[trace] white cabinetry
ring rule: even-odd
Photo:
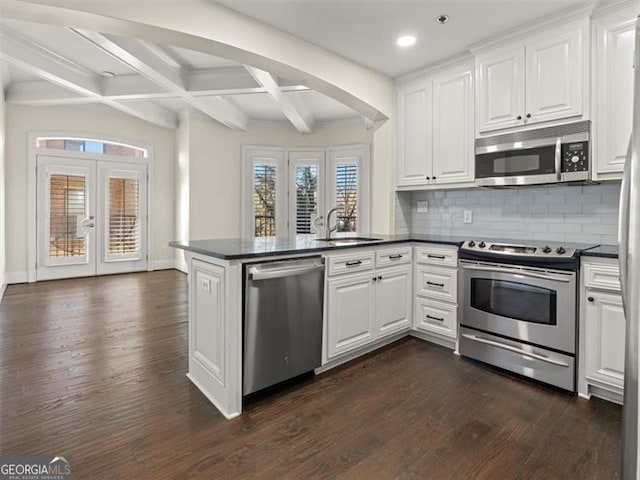
[[[635,25],[638,8],[632,7],[594,20],[593,33],[595,38],[593,56],[594,67],[593,85],[593,102],[594,108],[593,123],[594,179],[616,179],[622,176],[632,124],[633,88],[633,60]]]
[[[397,94],[397,141],[398,155],[397,159],[398,173],[398,185],[405,186],[418,186],[427,184],[432,176],[432,79],[423,79],[398,89]]]
[[[473,64],[469,61],[435,73],[425,73],[423,77],[400,86],[397,90],[397,169],[397,179],[398,187],[408,189],[413,187],[428,188],[447,188],[447,186],[471,185],[474,179],[474,114]]]
[[[329,277],[327,281],[326,348],[327,359],[330,360],[363,347],[393,334],[409,330],[411,326],[412,282],[411,247],[382,248],[376,251],[363,251],[334,257],[330,256],[328,262],[330,266],[334,264],[349,264],[352,269],[364,268],[364,272],[352,273],[344,269],[329,269]],[[372,263],[366,268],[368,259],[375,257],[379,268],[374,268]]]
[[[589,19],[585,18],[531,37],[525,40],[479,53],[476,57],[477,85],[476,95],[477,115],[477,133],[481,134],[495,130],[566,119],[573,121],[586,118],[588,110],[588,58]]]
[[[416,260],[414,290],[414,329],[430,340],[450,347],[454,346],[457,335],[457,248],[438,245],[415,246],[415,256]]]
[[[618,266],[616,260],[590,257],[584,257],[582,267],[581,323],[582,341],[582,355],[579,386],[580,394],[587,396],[592,394],[621,403],[623,394],[624,378],[625,320],[620,291]]]

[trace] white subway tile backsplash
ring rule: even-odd
[[[619,182],[603,184],[579,186],[529,187],[514,189],[473,189],[407,192],[396,195],[396,231],[403,232],[455,235],[469,237],[532,239],[555,241],[616,244],[619,188]],[[429,213],[417,213],[416,204],[421,199],[429,202]],[[473,221],[470,225],[463,222],[463,210],[472,210]]]

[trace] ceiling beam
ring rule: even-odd
[[[0,43],[2,47],[0,51],[0,59],[23,71],[28,72],[50,82],[82,95],[91,96],[101,96],[101,86],[97,79],[60,56],[56,56],[46,49],[3,28],[0,32]]]
[[[0,59],[19,69],[40,77],[55,86],[62,87],[71,92],[66,95],[72,98],[88,98],[93,103],[102,103],[125,113],[161,126],[169,128],[176,128],[178,124],[176,115],[156,104],[145,108],[123,104],[114,100],[103,97],[100,79],[56,53],[50,51],[46,48],[5,29],[0,29],[0,42],[2,46],[0,53]],[[58,88],[58,95],[62,90]]]
[[[305,103],[303,99],[299,97],[294,99],[286,96],[278,84],[274,76],[268,72],[246,65],[245,67],[251,76],[263,87],[285,116],[300,133],[311,133],[314,123],[314,119]]]
[[[249,120],[248,116],[238,107],[226,100],[222,101],[205,100],[192,94],[188,91],[181,71],[168,64],[155,52],[148,49],[145,44],[136,39],[119,37],[82,30],[69,28],[70,31],[89,42],[114,58],[166,90],[174,96],[179,98],[192,107],[201,111],[215,120],[234,130],[246,130]]]
[[[222,67],[224,68],[194,70],[183,74],[188,93],[193,96],[214,96],[260,94],[266,93],[266,89],[259,87],[253,79],[243,67]],[[98,103],[102,100],[97,97],[89,97],[74,93],[67,89],[43,80],[12,83],[7,84],[6,100],[11,103],[22,105],[57,105],[91,103]],[[148,100],[180,97],[174,93],[169,92],[148,79],[138,74],[101,78],[102,90],[102,97],[117,101],[142,100]],[[280,87],[281,91],[288,92],[308,91],[310,89],[303,85],[292,84]],[[3,81],[8,81],[8,74],[3,76]],[[8,64],[2,61],[3,69]]]

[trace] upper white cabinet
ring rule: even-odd
[[[594,111],[592,128],[595,158],[594,179],[610,179],[621,178],[624,166],[632,125],[633,87],[633,60],[635,19],[638,13],[637,7],[632,7],[594,20],[593,32],[595,38],[593,55],[594,69],[593,84],[593,99]]]
[[[410,83],[402,84],[397,90],[397,181],[398,187],[445,188],[452,184],[471,184],[474,180],[474,112],[473,63],[468,61],[450,68],[433,73],[425,73],[423,77]]]
[[[513,127],[523,124],[523,113],[525,109],[524,96],[525,81],[524,76],[525,52],[524,47],[517,48],[495,53],[489,53],[477,58],[477,86],[476,101],[478,116],[478,130],[482,132],[497,129]]]
[[[585,18],[531,37],[526,40],[484,51],[476,56],[477,85],[476,95],[477,115],[477,132],[481,134],[496,130],[565,119],[578,120],[586,118],[588,110],[588,58],[589,20]]]
[[[421,185],[428,183],[432,175],[432,79],[425,79],[399,89],[397,93],[397,111],[398,185],[408,186]]]
[[[433,158],[432,179],[435,184],[473,182],[475,177],[474,160],[474,129],[473,68],[465,68],[464,69],[440,74],[433,77]]]

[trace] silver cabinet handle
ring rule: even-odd
[[[84,225],[85,226],[83,227],[92,228],[96,225],[93,223],[88,224]]]
[[[305,274],[324,270],[325,266],[321,264],[319,265],[314,265],[295,268],[287,268],[261,271],[259,268],[254,267],[249,270],[249,280],[263,280],[280,278]]]
[[[484,267],[476,266],[465,265],[462,267],[466,270],[485,271],[499,273],[503,273],[516,274],[530,277],[569,283],[572,279],[564,277],[522,270],[517,269]]]
[[[391,260],[401,259],[404,256],[400,254],[393,254],[395,255],[390,255],[389,258]]]
[[[561,166],[562,157],[561,152],[561,145],[562,145],[561,141],[562,141],[561,137],[558,137],[556,141],[555,154],[555,166],[557,178],[558,181],[561,181],[562,177]]]
[[[467,339],[499,348],[513,352],[529,358],[545,362],[551,364],[564,367],[569,367],[569,364],[558,360],[555,360],[543,355],[530,352],[512,346],[474,335],[466,334],[462,334],[463,337]]]
[[[630,181],[633,157],[633,146],[632,144],[633,138],[630,138],[625,162],[625,166],[621,186],[618,231],[619,253],[619,268],[622,298],[624,311],[627,312],[626,300],[627,284],[628,262],[629,234],[629,214],[630,192]]]

